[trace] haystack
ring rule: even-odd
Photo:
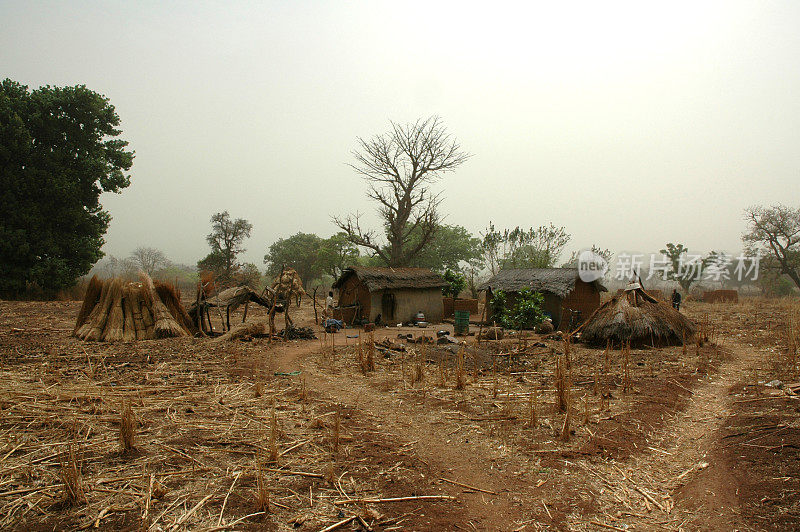
[[[617,346],[627,342],[636,345],[680,345],[685,341],[692,340],[697,329],[693,322],[667,304],[650,296],[638,285],[617,295],[605,303],[590,316],[580,329],[582,341],[589,344],[606,345],[609,341]]]
[[[277,294],[279,299],[284,299],[288,300],[292,297],[298,297],[305,293],[303,286],[302,280],[297,272],[292,268],[288,267],[284,267],[281,272],[274,280],[272,284],[271,289]]]
[[[127,342],[146,339],[189,336],[195,333],[195,328],[180,301],[180,292],[172,285],[158,282],[154,283],[147,274],[141,274],[139,283],[126,282],[118,278],[102,280],[95,276],[90,280],[82,306],[77,318],[73,335],[87,341]]]

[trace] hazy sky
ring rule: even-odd
[[[304,231],[327,236],[335,231],[329,216],[360,210],[378,225],[361,180],[347,165],[357,137],[385,132],[389,119],[404,122],[437,114],[473,158],[440,182],[448,221],[478,233],[491,220],[498,226],[564,225],[573,236],[573,249],[596,244],[616,251],[655,251],[668,241],[685,242],[692,251],[740,248],[743,208],[756,203],[800,204],[800,2],[549,2],[545,3],[325,2],[0,2],[0,74],[31,86],[83,84],[109,97],[120,115],[124,135],[136,152],[131,186],[120,195],[104,195],[103,204],[113,217],[104,251],[122,257],[138,245],[159,247],[174,261],[192,263],[206,254],[210,214],[224,209],[255,224],[245,258],[261,266],[265,249],[278,238]]]

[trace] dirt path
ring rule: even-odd
[[[432,406],[430,401],[395,392],[381,392],[375,389],[373,382],[358,375],[347,375],[346,380],[341,374],[324,372],[307,358],[320,347],[312,344],[303,344],[294,348],[278,349],[274,363],[280,371],[302,370],[306,376],[308,387],[331,401],[356,410],[362,418],[369,419],[377,429],[401,446],[413,449],[417,458],[427,466],[432,478],[418,479],[416,485],[427,485],[426,493],[455,495],[459,499],[448,508],[446,517],[452,529],[490,531],[518,529],[532,515],[523,503],[534,495],[536,481],[523,473],[529,465],[501,448],[493,448],[489,440],[476,441],[459,435],[460,428],[457,422],[447,420],[445,412],[453,406],[447,405]],[[484,493],[466,489],[440,480],[445,478],[496,493]]]
[[[436,405],[412,395],[376,389],[374,381],[355,375],[324,371],[309,357],[319,349],[317,344],[307,343],[276,350],[273,362],[279,371],[303,370],[309,387],[332,401],[355,409],[385,434],[402,445],[412,445],[418,457],[436,477],[443,477],[491,491],[497,495],[464,490],[433,478],[419,480],[427,484],[428,492],[459,495],[450,515],[454,529],[477,530],[514,530],[551,528],[577,530],[599,530],[598,523],[624,528],[634,526],[638,530],[722,530],[747,529],[737,513],[737,486],[727,464],[712,460],[711,451],[720,441],[718,432],[732,412],[731,386],[745,380],[760,355],[754,350],[730,343],[723,348],[727,356],[716,372],[693,387],[684,408],[663,414],[671,417],[648,439],[647,447],[629,459],[618,462],[595,457],[564,460],[564,477],[541,488],[542,475],[537,474],[531,457],[514,454],[491,438],[469,440],[460,434],[459,423],[446,415],[453,405]],[[591,508],[557,510],[560,495],[565,489],[589,493],[583,498],[592,500]]]
[[[733,411],[733,398],[730,394],[731,387],[745,380],[761,355],[752,349],[728,342],[723,349],[727,356],[717,371],[693,388],[685,408],[674,412],[663,428],[651,437],[643,453],[623,462],[599,462],[583,464],[593,472],[586,479],[594,482],[600,495],[597,501],[607,524],[635,526],[637,530],[670,529],[697,530],[740,530],[749,528],[738,516],[738,487],[728,465],[713,458],[713,450],[722,443],[719,432]],[[652,508],[652,512],[643,511],[642,503]],[[646,500],[643,490],[653,499]]]

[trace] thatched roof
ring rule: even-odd
[[[564,298],[573,290],[579,277],[577,268],[544,268],[540,269],[503,269],[494,276],[479,286],[480,290],[490,289],[494,291],[501,290],[508,292],[518,292],[525,289],[530,289],[537,292],[548,292]],[[599,292],[607,291],[605,287],[598,281],[592,282]]]
[[[263,297],[247,286],[239,286],[226,289],[213,296],[209,296],[203,301],[200,306],[228,308],[232,311],[236,309],[247,302],[253,302],[266,308],[270,308],[272,304],[271,300]],[[197,316],[197,302],[192,302],[187,312],[194,322]]]
[[[390,289],[426,289],[441,288],[447,284],[441,276],[425,268],[414,268],[404,267],[400,268],[382,267],[350,267],[345,269],[333,285],[333,289],[341,287],[351,276],[355,276],[371,291]]]
[[[663,345],[678,345],[693,338],[696,331],[694,323],[668,304],[651,297],[639,287],[614,296],[611,300],[600,306],[586,321],[581,328],[581,341],[591,344],[604,345],[609,341],[618,345],[626,341],[632,344]]]

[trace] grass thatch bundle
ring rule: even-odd
[[[76,322],[76,331],[75,335],[85,340],[99,340],[105,325],[112,302],[110,295],[112,282],[108,280],[102,281],[102,286],[100,294],[95,303],[91,304],[93,294],[87,293],[84,303],[92,306],[91,310],[83,322],[80,321]]]
[[[628,342],[635,345],[680,345],[685,341],[691,341],[697,329],[694,323],[666,303],[656,300],[639,287],[617,295],[597,309],[587,320],[581,328],[581,340],[586,343],[597,345],[613,344],[618,345]]]
[[[181,292],[174,285],[158,281],[154,281],[154,285],[156,293],[161,301],[162,301],[170,313],[181,326],[188,332],[194,331],[196,327],[193,321],[186,310],[181,303]]]
[[[159,282],[157,287],[147,275],[141,274],[139,283],[128,283],[118,278],[103,280],[93,277],[90,282],[74,329],[74,336],[89,341],[131,341],[158,338],[188,336],[194,334],[195,329],[180,301],[180,293],[170,285]]]
[[[121,279],[113,279],[110,291],[110,299],[111,303],[110,308],[102,334],[102,338],[109,342],[122,341],[123,337],[124,315],[122,304],[124,292],[124,287]]]
[[[224,334],[213,340],[214,343],[222,343],[248,337],[266,335],[266,324],[262,322],[253,322],[249,323],[244,323],[233,326],[231,329]]]
[[[83,302],[76,321],[76,326],[73,332],[73,334],[77,333],[78,327],[87,321],[89,315],[100,299],[103,287],[103,283],[96,275],[91,278],[88,284]]]

